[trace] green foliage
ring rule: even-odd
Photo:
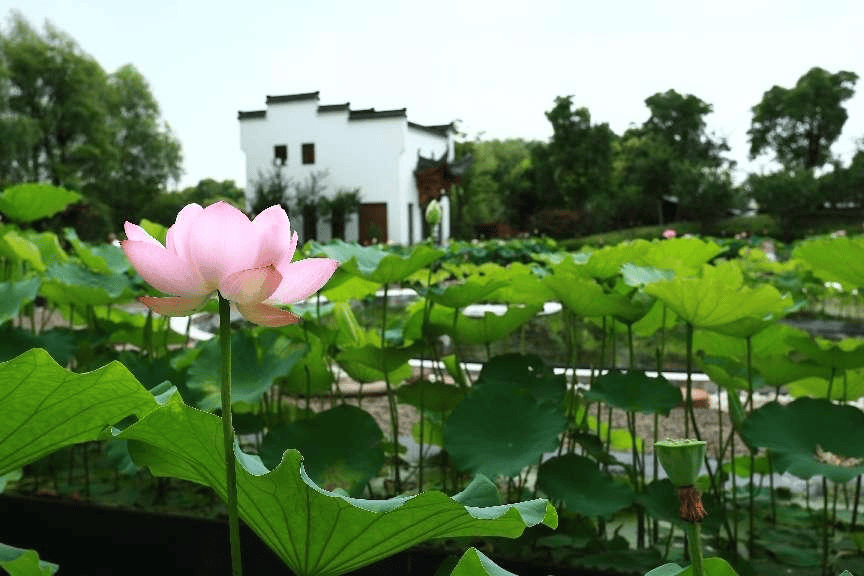
[[[553,179],[556,185],[558,194],[564,199],[564,206],[576,210],[581,209],[591,197],[608,195],[611,188],[612,172],[612,145],[615,135],[606,123],[592,125],[590,113],[587,108],[573,108],[572,96],[560,97],[556,98],[554,107],[545,114],[552,126],[553,135],[549,145],[550,158],[553,169]]]
[[[672,384],[662,376],[652,378],[640,371],[623,372],[613,371],[602,375],[593,382],[590,390],[586,395],[587,399],[593,401],[601,401],[609,405],[628,411],[637,411],[645,413],[657,413],[668,415],[670,411],[682,402],[682,398],[680,388]]]
[[[845,483],[864,472],[864,466],[859,464],[860,458],[864,457],[864,413],[855,407],[847,405],[836,405],[824,399],[799,398],[785,406],[775,403],[770,403],[755,411],[744,421],[741,432],[743,438],[753,445],[770,449],[776,470],[789,473],[803,479],[808,479],[817,474],[823,475],[835,482]]]
[[[132,65],[126,65],[109,74],[70,37],[48,23],[41,32],[36,30],[20,15],[14,14],[0,37],[0,54],[5,65],[6,81],[0,84],[0,131],[7,135],[0,146],[0,185],[24,182],[47,182],[84,193],[98,214],[100,205],[110,206],[109,221],[117,227],[154,199],[170,179],[178,179],[181,169],[180,144],[160,117],[159,108],[146,81]],[[90,224],[80,221],[82,237],[103,236],[104,230],[85,230]]]
[[[259,353],[255,339],[246,331],[235,331],[232,335],[232,401],[237,402],[257,403],[265,392],[270,389],[276,379],[285,376],[291,372],[295,364],[305,353],[305,349],[294,346],[282,346]],[[196,361],[189,369],[188,387],[202,396],[197,405],[204,410],[214,410],[220,406],[221,375],[220,350],[218,339],[213,339],[197,346],[198,353]]]
[[[288,450],[277,468],[268,472],[257,458],[245,454],[234,448],[238,458],[237,469],[240,517],[299,576],[324,576],[344,574],[429,539],[486,535],[516,537],[528,526],[543,523],[552,527],[557,526],[557,514],[546,500],[535,500],[507,506],[465,507],[459,494],[452,498],[433,490],[413,497],[400,496],[389,500],[358,500],[322,490],[304,472],[300,452]],[[221,423],[217,417],[171,401],[123,433],[121,437],[130,440],[130,450],[136,463],[146,465],[156,476],[171,476],[210,486],[225,500],[226,493]],[[477,490],[465,490],[470,495]]]
[[[516,576],[515,574],[501,568],[485,555],[475,548],[470,547],[462,556],[449,576]]]
[[[788,170],[808,170],[822,166],[830,160],[830,147],[840,135],[848,115],[842,103],[852,98],[858,75],[848,71],[829,72],[819,67],[814,67],[800,77],[792,89],[776,85],[764,93],[762,100],[753,108],[753,118],[750,130],[750,157],[754,158],[769,149],[773,152],[777,161]]]
[[[268,468],[273,469],[281,462],[284,452],[289,448],[299,450],[303,455],[305,469],[311,480],[326,490],[331,491],[341,488],[353,496],[359,496],[366,488],[368,481],[375,477],[384,464],[385,457],[382,445],[383,433],[374,419],[368,412],[353,406],[341,405],[300,421],[270,427],[262,442],[261,459]]]
[[[0,567],[4,570],[11,576],[50,576],[58,572],[59,566],[55,564],[41,560],[35,550],[25,550],[2,544],[0,544]]]
[[[66,189],[45,184],[21,184],[4,189],[0,196],[0,211],[11,220],[27,223],[50,217],[64,210],[67,206],[80,200],[80,194],[66,190]]]
[[[563,502],[568,511],[580,513],[589,516],[608,516],[633,503],[635,494],[628,484],[616,483],[609,475],[601,473],[596,462],[586,457],[573,454],[568,454],[547,460],[540,467],[537,481],[541,490],[553,500]]]
[[[0,282],[0,325],[13,318],[18,314],[22,306],[31,302],[34,300],[39,289],[40,282],[38,278],[30,278],[16,282]]]
[[[514,477],[526,466],[536,463],[542,453],[556,449],[558,436],[567,427],[562,407],[565,390],[564,376],[555,376],[539,359],[512,354],[493,358],[485,364],[469,395],[455,408],[447,420],[444,430],[445,446],[458,469],[472,473],[480,473],[492,477],[500,475]]]
[[[34,349],[0,365],[0,395],[3,399],[4,418],[0,419],[0,436],[4,439],[0,446],[0,474],[15,470],[62,447],[103,437],[108,427],[116,424],[131,414],[142,416],[155,407],[155,400],[120,363],[112,363],[94,372],[78,375],[63,369],[43,350]]]

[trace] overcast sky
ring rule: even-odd
[[[470,137],[548,139],[552,130],[544,115],[559,95],[574,95],[574,104],[588,107],[594,123],[607,122],[617,134],[649,117],[644,98],[669,89],[693,94],[714,106],[708,129],[729,140],[733,156],[746,170],[768,169],[767,161],[747,162],[747,137],[752,107],[773,84],[790,87],[811,67],[820,66],[831,72],[848,69],[864,77],[864,3],[860,0],[783,1],[617,1],[538,0],[514,2],[459,0],[426,2],[390,0],[345,1],[249,0],[242,2],[221,1],[13,0],[12,6],[39,28],[46,19],[69,34],[109,72],[130,62],[147,78],[164,116],[182,143],[185,173],[180,186],[192,185],[202,178],[233,179],[245,186],[245,159],[239,145],[238,110],[264,109],[266,95],[319,91],[322,104],[351,102],[352,108],[407,108],[409,120],[430,125],[458,120]],[[860,80],[856,96],[846,104],[850,116],[835,151],[848,161],[856,141],[864,136],[864,82]]]

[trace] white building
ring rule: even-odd
[[[345,240],[393,242],[407,245],[418,242],[423,238],[423,212],[431,198],[441,198],[443,210],[440,238],[449,239],[449,201],[443,194],[461,173],[460,167],[449,164],[454,154],[453,125],[424,126],[408,121],[405,109],[378,111],[373,109],[351,110],[349,104],[320,105],[318,92],[266,97],[266,110],[239,112],[241,146],[246,156],[246,181],[247,207],[253,202],[254,184],[260,175],[271,175],[276,168],[293,183],[304,183],[311,174],[327,171],[325,196],[331,196],[341,190],[360,189],[361,209],[345,223]],[[318,241],[330,240],[330,226],[319,217],[316,231]],[[292,226],[302,234],[305,227],[297,214],[291,214]]]

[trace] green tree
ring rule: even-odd
[[[554,107],[545,113],[553,129],[553,135],[549,144],[549,158],[553,171],[553,177],[558,194],[564,199],[566,207],[575,210],[582,209],[590,197],[597,195],[608,195],[611,189],[612,169],[612,144],[616,136],[606,123],[592,125],[590,113],[586,107],[574,108],[573,96],[560,97],[556,98]]]
[[[171,179],[177,179],[181,172],[180,144],[160,117],[159,108],[145,80],[133,66],[125,66],[110,75],[70,37],[48,23],[40,34],[20,14],[13,14],[6,29],[0,31],[0,137],[0,181],[4,184],[28,181],[46,182],[83,192],[94,206],[110,206],[115,227],[124,220],[136,218],[139,210],[153,201]]]
[[[150,90],[146,80],[132,65],[125,65],[109,76],[107,86],[107,127],[109,132],[110,146],[92,172],[90,182],[84,186],[85,192],[90,192],[113,209],[115,220],[118,224],[126,220],[133,220],[141,210],[155,200],[170,180],[177,181],[181,174],[182,157],[180,146],[167,124],[161,120],[160,109]]]
[[[847,71],[840,71],[833,74],[819,67],[814,67],[801,77],[792,89],[776,85],[764,93],[762,100],[753,108],[753,117],[750,130],[750,157],[754,158],[767,150],[772,150],[777,161],[788,170],[820,168],[831,159],[830,147],[840,135],[848,115],[843,103],[854,95],[854,86],[858,78],[857,74]]]
[[[802,169],[785,170],[763,175],[751,174],[748,178],[746,184],[749,194],[759,205],[761,210],[775,217],[783,231],[785,241],[791,241],[802,230],[806,229],[808,223],[822,207],[822,195],[812,170]]]
[[[270,174],[264,174],[259,170],[257,179],[252,183],[253,191],[251,205],[251,209],[254,214],[258,214],[267,208],[276,204],[281,205],[286,212],[290,216],[292,211],[289,191],[293,184],[290,178],[286,178],[281,168],[275,166]]]

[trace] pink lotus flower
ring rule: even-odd
[[[143,297],[139,300],[156,313],[168,316],[182,316],[190,314],[217,290],[225,298],[234,302],[241,314],[249,321],[264,326],[280,326],[297,322],[300,317],[273,305],[295,303],[315,293],[330,279],[339,261],[320,258],[292,261],[298,239],[296,232],[292,235],[287,214],[280,206],[272,206],[259,214],[252,222],[239,210],[224,202],[219,202],[204,208],[197,204],[189,204],[180,211],[174,225],[168,229],[165,247],[139,226],[128,222],[124,223],[127,240],[122,242],[122,248],[132,265],[142,278],[157,289],[173,296],[165,298]]]
[[[663,232],[663,237],[667,239],[675,238],[677,236],[677,232],[673,229],[668,229]]]

